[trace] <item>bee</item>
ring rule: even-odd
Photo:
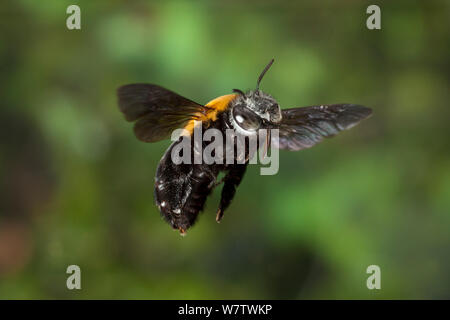
[[[192,136],[196,125],[200,124],[203,129],[214,128],[223,132],[230,129],[242,136],[252,136],[260,129],[278,129],[278,139],[272,139],[268,133],[266,148],[272,146],[276,148],[297,151],[314,146],[325,138],[331,137],[343,130],[349,129],[371,115],[371,108],[353,104],[338,104],[282,109],[273,97],[259,89],[261,80],[273,63],[273,58],[258,77],[256,89],[245,92],[235,89],[229,94],[218,97],[203,105],[195,102],[160,86],[153,84],[131,84],[120,87],[117,91],[119,108],[127,121],[134,122],[134,133],[139,140],[146,142],[155,142],[168,138],[175,129],[183,128],[185,133],[172,143],[160,160],[156,173],[154,189],[155,202],[165,220],[183,235],[196,221],[199,214],[203,209],[207,198],[215,187],[222,183],[221,199],[216,214],[216,221],[220,222],[225,211],[233,199],[237,188],[243,179],[249,160],[248,152],[243,162],[219,161],[213,164],[199,163],[187,163],[175,164],[171,156],[173,150],[181,143],[183,138]],[[223,179],[218,182],[218,177],[221,172],[225,173]]]

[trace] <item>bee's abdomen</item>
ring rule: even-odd
[[[174,164],[171,158],[171,151],[177,142],[175,142],[167,151],[161,160],[156,173],[155,182],[155,201],[162,215],[165,219],[174,229],[179,229],[182,233],[194,224],[199,213],[203,209],[206,199],[214,187],[218,172],[214,165],[194,164]]]

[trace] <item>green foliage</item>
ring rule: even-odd
[[[233,1],[132,1],[78,1],[82,15],[81,30],[67,31],[65,10],[71,1],[38,2],[21,0],[3,4],[0,26],[0,53],[2,76],[0,175],[2,179],[0,223],[0,298],[148,298],[152,299],[287,298],[449,298],[450,268],[450,158],[448,138],[449,54],[448,1],[382,2],[382,30],[368,30],[365,25],[367,3],[332,1],[268,1],[241,3]],[[283,108],[350,101],[374,108],[374,116],[357,127],[311,149],[296,153],[280,152],[280,172],[274,176],[259,176],[259,168],[251,166],[220,226],[214,221],[218,197],[217,189],[196,225],[183,239],[161,219],[152,199],[155,168],[170,141],[148,144],[138,142],[116,106],[115,90],[120,85],[136,82],[157,83],[202,103],[235,89],[253,89],[259,72],[273,56],[275,63],[262,83],[262,89],[277,98]],[[382,267],[382,290],[376,292],[366,289],[366,267],[374,263]],[[66,269],[69,264],[78,264],[82,271],[82,291],[66,290]]]

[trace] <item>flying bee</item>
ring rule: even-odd
[[[214,128],[223,132],[230,129],[235,131],[236,135],[251,136],[261,129],[278,129],[278,140],[267,134],[267,148],[271,145],[276,148],[296,151],[314,146],[325,138],[333,136],[339,132],[350,128],[371,115],[371,108],[353,104],[335,104],[285,109],[281,110],[279,105],[273,97],[263,92],[259,88],[262,79],[274,61],[273,58],[258,77],[256,89],[245,92],[233,88],[233,93],[218,97],[204,105],[195,102],[157,85],[151,84],[132,84],[123,86],[118,89],[118,104],[127,121],[135,122],[134,133],[139,140],[146,142],[155,142],[168,138],[175,129],[184,128],[184,134],[173,142],[161,159],[156,173],[154,194],[156,204],[165,220],[182,234],[195,223],[199,212],[202,211],[207,198],[215,187],[223,182],[221,197],[216,216],[217,223],[221,220],[225,211],[231,202],[247,168],[250,154],[246,154],[245,160],[240,162],[219,161],[212,164],[190,162],[175,164],[171,156],[173,149],[180,145],[183,138],[192,136],[196,125],[200,124],[203,129]],[[218,176],[222,171],[226,175],[218,182]],[[190,146],[194,149],[194,143]]]

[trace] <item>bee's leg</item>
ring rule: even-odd
[[[225,177],[223,177],[223,178],[218,181],[217,180],[214,184],[214,187],[216,187],[223,183],[225,181]]]
[[[216,220],[218,223],[222,219],[224,212],[231,202],[235,194],[237,186],[239,185],[243,177],[247,167],[247,163],[245,164],[235,164],[231,167],[227,173],[224,178],[224,185],[222,191],[220,204],[216,216]]]

